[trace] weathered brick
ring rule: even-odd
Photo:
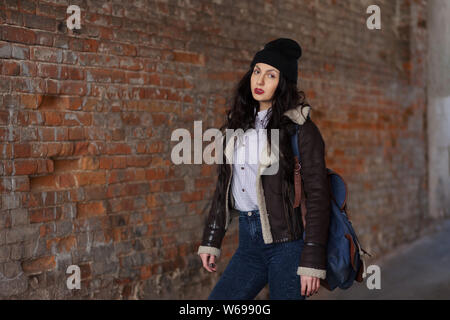
[[[27,224],[28,222],[28,210],[24,208],[21,208],[17,209],[11,210],[10,215],[11,213],[12,222],[11,226],[13,227]]]
[[[8,261],[10,258],[11,247],[9,246],[0,246],[0,263],[2,263]],[[16,260],[17,260],[21,259],[21,256],[17,256],[19,257],[11,257],[11,259]]]
[[[44,124],[47,126],[58,126],[62,124],[63,118],[63,113],[59,112],[45,111],[47,112],[43,112],[44,120]]]
[[[45,256],[47,257],[42,257],[35,259],[22,262],[22,267],[23,271],[27,274],[35,274],[54,269],[56,265],[55,256]]]
[[[22,94],[21,97],[21,104],[24,108],[28,108],[33,109],[37,108],[38,104],[38,100],[36,95],[34,94]]]
[[[29,219],[30,223],[37,223],[53,221],[61,219],[62,211],[61,207],[54,207],[52,208],[45,208],[41,209],[31,210],[30,211]]]
[[[6,232],[6,243],[8,244],[21,242],[25,241],[36,240],[39,234],[39,228],[33,225],[26,225],[24,226],[18,226],[13,229],[7,229]]]
[[[48,239],[47,242],[47,249],[51,250],[52,247],[56,245],[58,252],[70,252],[72,248],[76,248],[77,243],[76,242],[76,237],[73,235],[70,236],[62,238],[58,238]]]
[[[14,42],[22,43],[31,45],[36,43],[36,36],[35,32],[28,29],[12,26],[3,26],[3,40]]]
[[[29,28],[44,30],[52,32],[56,31],[56,22],[54,19],[41,16],[39,16],[32,14],[25,14],[23,15],[24,25]]]
[[[36,33],[37,41],[36,39],[36,44],[44,46],[52,46],[53,42],[53,34],[46,32],[37,31]]]
[[[2,206],[2,210],[8,209],[12,209],[19,208],[21,204],[20,197],[19,193],[11,192],[10,193],[2,194],[2,203],[1,201]]]
[[[29,174],[33,174],[37,173],[38,165],[37,160],[17,160],[14,162],[15,174],[18,175]]]
[[[69,140],[83,140],[84,138],[84,129],[79,127],[75,128],[69,128]]]
[[[36,3],[30,0],[21,0],[20,5],[20,9],[21,11],[33,14],[36,12]]]
[[[2,68],[1,72],[3,75],[12,76],[18,76],[20,73],[20,66],[19,62],[15,61],[4,61],[2,64]]]
[[[82,96],[86,95],[87,91],[87,86],[83,83],[71,81],[65,81],[59,83],[59,90],[56,92],[60,95],[65,95]]]
[[[195,52],[190,52],[174,51],[174,60],[178,62],[183,62],[192,64],[205,65],[205,58],[203,54],[193,53]]]
[[[10,43],[8,42],[6,42],[0,41],[0,58],[11,58],[12,54],[12,48]]]
[[[97,216],[105,215],[106,213],[106,209],[103,202],[101,201],[95,201],[97,202],[83,203],[78,203],[77,206],[77,218],[81,219],[86,218]]]
[[[104,184],[106,179],[106,177],[105,172],[86,172],[80,173],[75,175],[76,182],[78,186],[91,185],[100,184]]]

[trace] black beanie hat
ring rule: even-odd
[[[254,65],[259,62],[268,64],[276,68],[289,80],[297,84],[298,70],[298,64],[297,60],[301,57],[302,50],[299,44],[294,40],[286,38],[280,38],[267,43],[262,50],[256,53],[250,65],[251,69],[253,69]]]

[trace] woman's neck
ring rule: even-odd
[[[268,110],[271,107],[271,103],[264,103],[260,102],[259,108],[259,112],[260,111]]]

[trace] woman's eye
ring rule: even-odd
[[[272,74],[268,74],[269,77],[276,78],[276,76]],[[255,73],[259,73],[259,71],[255,69],[254,72]]]

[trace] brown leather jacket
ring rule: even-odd
[[[272,159],[259,167],[256,184],[257,201],[260,214],[263,237],[265,243],[277,243],[301,239],[305,230],[305,239],[297,274],[318,277],[325,280],[326,274],[326,261],[330,208],[330,190],[325,160],[325,144],[319,129],[309,117],[310,106],[299,107],[289,110],[284,113],[291,121],[300,125],[299,136],[299,149],[301,161],[301,173],[306,202],[306,214],[301,211],[301,207],[293,208],[294,198],[294,185],[282,178],[282,170],[278,170],[276,174],[270,175],[260,174],[276,162]],[[201,244],[197,254],[204,253],[214,254],[218,258],[221,253],[221,243],[233,217],[240,213],[234,209],[234,199],[231,194],[230,187],[233,172],[231,163],[226,163],[224,158],[223,170],[219,170],[219,175],[210,210],[205,225]],[[222,142],[225,148],[224,157],[232,158],[234,150],[234,139],[230,139],[226,146],[224,138]]]

